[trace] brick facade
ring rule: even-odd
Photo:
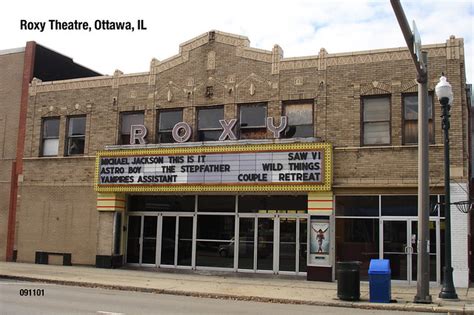
[[[26,128],[24,170],[20,187],[21,197],[19,212],[18,260],[32,261],[35,249],[54,247],[62,251],[72,252],[72,263],[93,264],[96,252],[107,256],[108,241],[104,239],[97,241],[98,227],[104,221],[110,231],[110,217],[97,215],[93,185],[95,153],[109,145],[117,145],[120,113],[128,111],[144,111],[148,143],[156,143],[155,135],[157,110],[183,108],[183,120],[193,128],[193,137],[197,134],[197,109],[206,106],[224,105],[225,119],[238,118],[238,104],[267,102],[267,114],[278,122],[281,115],[283,102],[303,100],[314,102],[314,138],[334,144],[334,193],[368,194],[373,193],[416,193],[417,179],[417,145],[403,145],[402,133],[403,119],[402,94],[417,91],[416,73],[407,49],[401,48],[339,54],[330,54],[323,49],[315,56],[292,58],[283,58],[283,50],[277,45],[270,51],[250,48],[248,38],[215,31],[206,33],[180,45],[179,54],[163,61],[152,59],[148,73],[126,74],[116,71],[114,75],[80,79],[49,82],[35,80],[31,83]],[[442,71],[452,85],[455,97],[451,112],[451,175],[456,182],[468,183],[468,114],[465,91],[463,40],[452,37],[444,43],[423,47],[428,51],[429,91],[433,91]],[[361,97],[387,94],[390,99],[390,146],[361,146]],[[435,143],[430,146],[430,183],[432,192],[441,194],[443,187],[443,152],[440,107],[434,100]],[[64,151],[67,116],[87,115],[85,151],[81,157],[66,157]],[[41,123],[43,117],[60,117],[59,157],[46,158],[40,157],[41,136]],[[35,222],[42,222],[42,229],[32,228],[32,213]],[[206,87],[213,87],[213,97],[206,97]],[[65,230],[48,232],[51,228],[48,223]]]
[[[17,152],[17,137],[19,129],[20,102],[21,96],[23,66],[24,60],[24,48],[5,51],[0,51],[0,69],[2,69],[2,74],[0,77],[0,171],[0,260],[5,260],[6,256],[6,249],[10,201],[12,178],[12,170]]]

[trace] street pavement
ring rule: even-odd
[[[368,283],[361,283],[361,301],[354,302],[342,301],[337,298],[337,282],[317,282],[307,281],[303,278],[291,277],[282,277],[229,273],[205,272],[178,270],[166,271],[154,269],[147,270],[115,269],[100,269],[89,266],[61,266],[18,263],[0,262],[0,278],[13,280],[34,281],[39,282],[131,291],[199,297],[264,302],[357,308],[366,309],[429,312],[459,314],[474,314],[474,292],[468,289],[456,289],[460,300],[456,301],[441,300],[437,298],[440,288],[435,286],[430,289],[433,299],[433,304],[416,304],[412,302],[416,292],[416,286],[401,285],[392,283],[392,298],[397,303],[370,303],[368,293]]]
[[[249,314],[296,315],[319,314],[344,315],[349,311],[354,315],[380,314],[380,310],[349,309],[338,307],[319,306],[315,305],[267,303],[248,301],[239,301],[224,299],[201,298],[197,297],[124,291],[108,289],[90,288],[33,282],[28,282],[4,279],[0,280],[0,314],[5,315],[61,315],[65,314],[74,315],[85,314],[108,315],[143,314],[170,314],[197,315],[201,314],[210,315],[242,315]],[[44,291],[44,296],[23,296],[19,294],[20,290],[30,290],[28,289],[40,290]],[[390,311],[389,315],[408,315],[413,313],[398,311]],[[431,313],[416,313],[427,315]]]

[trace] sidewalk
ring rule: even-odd
[[[361,302],[348,302],[337,299],[337,283],[313,282],[302,279],[285,279],[273,277],[255,276],[229,273],[219,274],[215,272],[161,271],[150,271],[123,269],[100,269],[92,267],[40,265],[34,264],[0,262],[0,278],[11,279],[37,281],[59,284],[148,292],[179,295],[281,303],[363,308],[370,309],[412,311],[463,314],[474,314],[474,292],[468,289],[456,289],[460,301],[445,301],[437,298],[439,287],[429,289],[433,299],[433,304],[412,304],[416,291],[416,286],[392,285],[392,297],[397,303],[384,304],[380,303],[368,303],[368,283],[361,283]]]

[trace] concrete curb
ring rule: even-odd
[[[248,296],[214,293],[206,293],[191,291],[150,288],[119,285],[113,285],[90,282],[48,279],[23,276],[0,275],[0,279],[4,279],[37,282],[52,284],[75,286],[91,288],[97,288],[113,290],[130,291],[159,294],[164,294],[195,297],[247,301],[287,304],[313,305],[318,306],[341,307],[365,309],[398,311],[419,312],[444,313],[453,314],[472,314],[472,312],[465,310],[465,306],[442,306],[435,304],[424,304],[404,303],[396,304],[372,303],[364,301],[356,302],[349,302],[337,300],[333,301],[314,301],[253,296]]]

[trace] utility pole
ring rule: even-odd
[[[391,4],[398,21],[417,71],[418,93],[418,234],[417,251],[418,255],[417,264],[417,293],[414,299],[414,303],[431,303],[432,299],[429,293],[429,188],[429,162],[428,151],[429,147],[428,138],[428,90],[427,51],[421,52],[421,40],[414,22],[414,31],[411,30],[399,0],[391,0]]]

